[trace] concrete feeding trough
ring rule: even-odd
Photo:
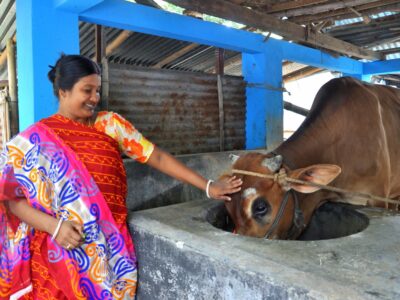
[[[232,225],[221,202],[205,199],[202,192],[163,177],[141,166],[127,164],[128,174],[147,177],[140,185],[152,184],[151,194],[143,204],[127,203],[131,208],[154,207],[164,195],[169,205],[176,196],[177,204],[137,211],[130,214],[129,225],[135,242],[139,265],[139,276],[138,299],[342,299],[400,299],[400,241],[400,214],[372,208],[356,208],[346,205],[326,204],[318,210],[308,231],[303,236],[301,241],[285,241],[267,240],[235,235],[228,231]],[[219,172],[229,165],[226,152],[199,156],[180,157],[183,161],[209,177],[216,178]],[[130,177],[130,202],[137,196],[135,187],[138,183]]]
[[[357,208],[363,208],[339,203],[333,203],[327,202],[317,209],[312,218],[309,224],[298,240],[308,241],[309,240],[320,240],[337,238],[346,236],[357,233],[365,229],[369,223],[369,219],[367,215],[358,211]],[[234,228],[234,225],[227,212],[224,205],[220,205],[209,211],[207,217],[207,221],[214,226],[225,231],[232,232]]]

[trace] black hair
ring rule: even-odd
[[[85,56],[81,55],[68,55],[62,54],[54,66],[48,66],[51,68],[48,74],[48,79],[52,82],[53,86],[53,92],[58,99],[60,89],[68,91],[72,89],[76,82],[77,82],[83,77],[94,74],[101,75],[101,70],[97,63],[93,61],[89,58]]]

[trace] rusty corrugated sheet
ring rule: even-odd
[[[165,70],[155,70],[117,64],[109,64],[109,109],[121,114],[129,120],[148,138],[160,147],[175,154],[210,152],[219,151],[219,118],[217,88],[217,80],[215,75],[211,75]],[[244,149],[245,137],[245,85],[242,78],[226,76],[223,81],[224,88],[225,134],[225,150]]]
[[[5,51],[7,40],[15,35],[16,31],[16,4],[14,0],[0,0],[0,52]],[[7,66],[5,62],[4,64],[0,65],[0,80],[7,80]]]
[[[16,5],[15,1],[11,0],[1,0],[0,3],[0,50],[4,49],[6,45],[7,40],[13,36],[15,34],[16,30]]]
[[[175,40],[156,36],[133,32],[131,36],[118,47],[108,58],[110,62],[130,65],[150,67],[156,65],[158,62],[191,44],[188,42]],[[215,65],[215,47],[200,45],[164,66],[163,68],[186,71],[195,71],[202,72]],[[93,57],[95,49],[94,48],[95,38],[94,24],[80,22],[80,44],[81,54]],[[122,30],[109,27],[104,27],[106,40],[107,45],[119,35]],[[225,59],[228,59],[238,54],[235,51],[225,50]],[[242,74],[240,68],[238,74]]]

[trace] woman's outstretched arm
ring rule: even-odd
[[[195,171],[186,166],[170,154],[156,147],[155,147],[147,162],[151,166],[170,176],[175,178],[183,182],[188,183],[202,190],[206,190],[208,180],[206,179]],[[210,186],[209,191],[211,198],[230,201],[230,197],[227,195],[240,191],[242,182],[241,180],[234,177],[228,178],[213,182]]]

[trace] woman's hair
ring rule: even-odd
[[[100,75],[101,73],[100,66],[89,58],[82,55],[68,55],[62,54],[60,58],[56,62],[55,66],[48,66],[51,68],[48,74],[48,79],[52,82],[53,86],[53,92],[57,98],[59,90],[71,90],[75,84],[77,82],[83,77],[94,74]]]

